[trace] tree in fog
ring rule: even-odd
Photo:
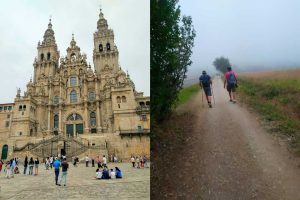
[[[228,58],[220,57],[221,58],[216,58],[214,62],[213,63],[214,67],[215,65],[216,70],[222,72],[224,75],[227,71],[227,68],[230,67],[231,67],[231,66],[230,62]]]
[[[189,16],[183,16],[181,19],[180,12],[180,8],[177,4],[179,0],[151,0],[151,24],[150,28],[151,34],[151,64],[150,68],[151,72],[151,117],[154,124],[158,121],[163,119],[170,111],[176,100],[179,91],[182,87],[184,78],[186,77],[187,67],[193,62],[189,59],[192,53],[192,48],[194,44],[195,31],[192,25],[192,18]]]

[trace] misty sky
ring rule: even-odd
[[[128,70],[131,78],[134,82],[137,90],[149,95],[150,91],[150,10],[149,0],[90,0],[86,1],[80,0],[45,0],[41,1],[35,0],[7,0],[1,2],[0,13],[0,53],[1,57],[0,62],[1,75],[0,82],[0,103],[6,103],[13,102],[16,94],[16,88],[20,87],[23,93],[30,78],[33,73],[33,63],[34,59],[37,55],[37,42],[42,39],[48,24],[50,14],[52,17],[52,23],[56,40],[61,56],[65,56],[67,48],[70,44],[73,32],[77,45],[81,48],[81,52],[87,53],[87,59],[93,67],[92,57],[93,47],[93,34],[97,28],[97,21],[99,17],[100,3],[105,17],[108,21],[109,26],[114,30],[116,44],[118,47],[120,64],[123,70]]]
[[[300,1],[298,0],[200,0],[180,0],[181,9],[183,14],[192,16],[194,27],[197,33],[195,40],[195,45],[192,58],[193,64],[189,69],[188,78],[191,78],[194,74],[202,71],[203,69],[212,68],[212,63],[216,57],[223,56],[228,57],[233,65],[233,68],[239,68],[240,70],[285,68],[292,67],[300,67]]]

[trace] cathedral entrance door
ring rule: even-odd
[[[74,135],[73,124],[68,124],[67,123],[66,128],[67,137],[73,137]]]

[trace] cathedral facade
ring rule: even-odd
[[[22,96],[19,88],[14,103],[0,105],[0,119],[2,119],[0,127],[1,141],[1,157],[5,158],[23,152],[35,154],[39,152],[38,156],[45,156],[56,153],[72,156],[79,156],[88,152],[92,154],[114,154],[124,159],[134,155],[150,155],[150,141],[149,137],[150,129],[150,98],[135,90],[135,86],[129,75],[122,70],[119,64],[119,52],[114,41],[114,32],[110,28],[101,10],[95,34],[94,32],[93,69],[86,61],[86,55],[81,53],[80,49],[77,45],[73,35],[65,57],[61,57],[56,43],[54,31],[50,20],[42,42],[38,42],[37,55],[33,64],[34,75],[27,85],[27,89]],[[77,149],[73,148],[77,145]]]

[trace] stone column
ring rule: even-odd
[[[47,127],[48,130],[47,131],[49,135],[51,131],[51,107],[52,106],[48,105],[48,127],[47,125],[48,129]]]
[[[59,108],[59,135],[62,135],[62,106],[60,103]]]
[[[97,132],[100,133],[102,132],[101,122],[100,115],[100,104],[98,100],[96,103],[96,118]]]
[[[48,129],[47,131],[48,133],[49,135],[51,131],[51,108],[52,100],[51,102],[52,98],[51,100],[52,96],[52,84],[50,81],[48,96],[49,94],[48,103],[48,127],[47,125]]]
[[[89,132],[89,124],[90,126],[89,119],[88,106],[86,101],[85,100],[84,107],[85,121],[86,122],[85,125],[85,133],[88,134]]]

